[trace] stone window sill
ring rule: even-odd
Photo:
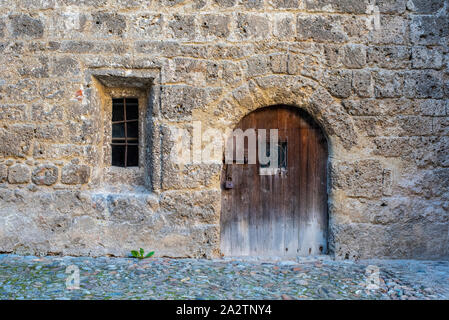
[[[144,179],[144,172],[143,168],[139,167],[126,167],[128,168],[112,166],[110,167],[104,168],[104,176],[106,184],[121,185],[128,185],[132,186],[141,185],[143,186],[145,184]]]

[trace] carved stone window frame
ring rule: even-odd
[[[160,147],[158,127],[158,117],[160,105],[160,86],[159,82],[160,72],[159,68],[141,69],[89,69],[85,74],[86,80],[86,103],[90,104],[92,110],[96,115],[96,119],[98,134],[98,138],[93,148],[96,149],[91,187],[113,192],[145,192],[158,190],[160,175]],[[112,121],[112,98],[134,97],[139,99],[139,166],[125,168],[111,165]]]

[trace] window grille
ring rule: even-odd
[[[139,140],[139,113],[138,98],[114,98],[112,101],[112,141],[111,145],[112,153],[112,166],[127,167],[132,167],[139,166],[139,152],[138,148]]]

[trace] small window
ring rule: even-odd
[[[139,165],[139,152],[138,148],[139,140],[138,119],[139,113],[138,98],[114,98],[112,101],[112,141],[111,145],[112,153],[112,166],[127,167],[135,167]]]

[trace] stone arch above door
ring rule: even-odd
[[[287,105],[299,107],[308,112],[317,122],[321,126],[329,140],[330,148],[339,145],[348,150],[357,144],[357,135],[354,123],[350,116],[341,104],[337,101],[321,86],[315,81],[305,77],[300,76],[278,75],[268,75],[249,80],[248,82],[236,88],[229,93],[218,103],[217,107],[214,111],[214,115],[219,117],[226,123],[228,127],[233,127],[246,115],[259,108],[271,105]]]
[[[251,79],[245,83],[227,93],[214,105],[213,113],[210,117],[211,124],[233,130],[242,119],[253,111],[269,106],[284,105],[300,108],[306,111],[317,123],[323,131],[328,141],[329,161],[329,171],[328,176],[330,180],[328,186],[328,211],[329,217],[328,244],[330,253],[335,251],[335,206],[342,200],[335,198],[334,191],[333,164],[335,160],[349,158],[357,151],[357,146],[360,142],[354,122],[350,114],[348,114],[340,102],[332,97],[330,93],[316,81],[302,76],[292,75],[268,75]]]

